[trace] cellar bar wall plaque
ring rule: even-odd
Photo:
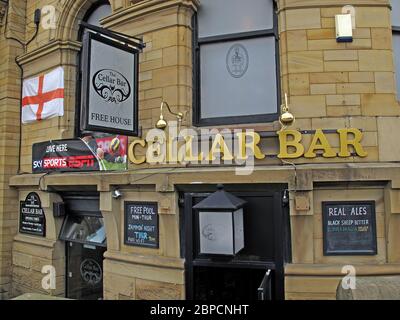
[[[156,202],[125,202],[125,222],[124,243],[127,245],[154,248],[158,248],[159,246],[158,214],[158,206]]]
[[[25,200],[20,202],[20,211],[19,232],[21,233],[35,235],[45,237],[45,229],[46,223],[44,211],[41,206],[41,202],[38,194],[33,192],[29,193]]]
[[[322,202],[324,254],[325,256],[334,255],[377,255],[376,224],[375,201],[348,201],[344,202]]]

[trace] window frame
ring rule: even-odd
[[[192,40],[193,54],[192,58],[193,68],[193,125],[197,127],[201,127],[225,125],[232,125],[256,123],[270,123],[279,119],[279,107],[281,103],[280,62],[279,38],[278,29],[278,19],[276,3],[273,0],[273,28],[254,31],[236,33],[199,38],[198,23],[198,16],[196,12],[192,18]],[[212,44],[234,41],[253,39],[264,37],[275,37],[275,51],[277,102],[276,109],[276,113],[270,113],[242,116],[233,116],[209,118],[201,118],[201,68],[200,49],[201,45]]]

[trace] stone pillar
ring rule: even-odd
[[[303,130],[332,129],[351,127],[362,129],[364,134],[363,145],[368,154],[367,158],[356,158],[340,159],[340,162],[352,162],[356,168],[359,162],[381,162],[398,161],[400,157],[400,147],[392,133],[400,124],[400,110],[396,95],[392,46],[391,14],[388,0],[349,0],[345,1],[331,0],[318,1],[310,0],[278,0],[278,13],[280,44],[280,61],[282,85],[282,94],[288,92],[291,109],[296,118],[294,128]],[[302,177],[301,170],[297,170],[296,194],[292,194],[291,211],[292,246],[292,265],[288,269],[303,266],[308,272],[299,271],[295,274],[286,274],[285,290],[287,299],[312,299],[316,297],[334,299],[339,278],[329,278],[324,270],[329,265],[367,263],[374,264],[397,263],[399,255],[396,253],[394,244],[398,238],[394,231],[398,225],[395,202],[397,191],[387,187],[385,200],[393,206],[382,205],[383,193],[382,189],[360,190],[317,190],[313,184],[317,177],[312,172],[306,177]],[[322,242],[321,202],[329,199],[341,200],[350,199],[376,199],[377,206],[378,255],[371,257],[323,257]],[[356,15],[352,43],[340,43],[336,42],[335,15],[341,14],[345,4],[354,6]],[[302,160],[308,163],[322,163],[318,158]],[[354,180],[350,175],[342,179]],[[309,207],[303,204],[308,201]]]
[[[400,251],[398,247],[398,244],[400,240],[400,233],[398,232],[400,228],[400,190],[398,184],[396,187],[395,183],[390,183],[385,189],[385,195],[386,219],[385,223],[386,229],[387,249],[388,261],[390,263],[400,263]]]
[[[395,92],[394,71],[392,47],[391,12],[388,0],[373,1],[369,0],[334,1],[328,0],[321,2],[309,0],[302,1],[294,0],[280,0],[279,5],[279,23],[282,90],[290,95],[291,110],[297,118],[295,126],[304,130],[317,128],[334,129],[345,127],[358,127],[364,129],[363,145],[368,153],[368,157],[349,161],[393,161],[395,155],[399,160],[400,148],[392,139],[378,141],[377,137],[387,136],[386,122],[390,121],[391,126],[399,124],[400,109]],[[342,13],[342,8],[346,5],[353,5],[355,9],[355,27],[353,31],[354,40],[350,43],[340,43],[336,42],[335,15]],[[380,116],[393,118],[381,122],[385,123],[380,130],[377,122]]]
[[[122,198],[113,199],[110,192],[101,192],[100,199],[100,206],[104,219],[107,236],[107,251],[104,257],[104,299],[110,300],[129,299],[151,300],[156,299],[181,299],[185,298],[184,284],[183,261],[180,257],[179,234],[179,210],[177,204],[177,196],[175,192],[156,192],[151,188],[139,190],[121,186]],[[156,202],[158,206],[158,212],[159,248],[148,248],[124,245],[125,224],[124,220],[124,201]]]
[[[42,238],[40,237],[23,234],[18,234],[14,239],[13,245],[12,262],[13,266],[12,271],[12,296],[17,296],[22,294],[35,292],[49,295],[60,296],[64,296],[65,288],[65,243],[57,240],[60,232],[63,220],[63,217],[54,218],[53,213],[53,203],[63,201],[57,194],[45,192],[37,192],[41,200],[42,207],[45,213],[46,221],[46,236]],[[55,288],[43,288],[42,283],[43,278],[50,273],[42,273],[42,270],[46,272],[43,268],[47,266],[54,267],[55,275]],[[20,201],[25,200],[26,196],[31,191],[20,191]]]
[[[10,189],[8,184],[9,178],[17,173],[18,167],[18,159],[20,115],[20,71],[14,60],[16,56],[22,54],[22,47],[17,41],[5,38],[4,33],[8,37],[14,37],[24,41],[25,31],[25,11],[26,1],[15,0],[8,2],[8,17],[7,26],[5,25],[7,9],[3,1],[0,5],[0,114],[0,299],[6,299],[10,296],[11,276],[11,255],[12,241],[17,231],[18,211],[17,191]]]

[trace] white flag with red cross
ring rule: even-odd
[[[30,79],[24,80],[23,84],[22,107],[22,123],[29,123],[64,115],[64,70],[62,67],[58,67],[50,72]]]

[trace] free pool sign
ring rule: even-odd
[[[92,32],[87,32],[84,37],[82,80],[81,123],[81,130],[123,134],[137,137],[138,131],[138,56],[139,52],[134,48],[123,45],[111,39]]]
[[[155,249],[159,247],[158,213],[158,204],[155,202],[125,202],[125,230],[124,241],[125,245],[146,247]]]

